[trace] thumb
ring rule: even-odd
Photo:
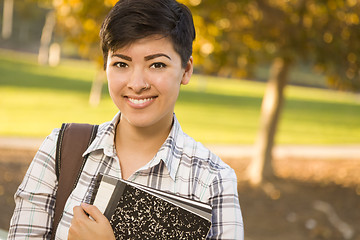
[[[96,222],[103,221],[104,221],[104,217],[107,220],[106,218],[100,211],[96,206],[87,204],[88,203],[81,203],[81,206],[85,212],[89,214]]]

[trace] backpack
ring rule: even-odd
[[[58,188],[56,194],[55,211],[51,235],[51,239],[55,239],[55,236],[58,225],[62,216],[65,204],[71,192],[76,186],[83,168],[87,159],[88,155],[82,157],[82,155],[86,150],[95,138],[98,130],[98,125],[71,123],[63,123],[58,136],[56,149],[55,164],[55,170],[58,182]]]

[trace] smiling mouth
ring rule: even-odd
[[[136,99],[128,97],[128,100],[133,103],[136,104],[142,104],[152,101],[155,97],[148,98],[142,99]]]

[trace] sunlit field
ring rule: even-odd
[[[98,107],[91,107],[88,102],[91,84],[96,72],[96,65],[85,61],[63,60],[60,66],[54,67],[44,67],[37,64],[36,55],[21,54],[0,50],[0,136],[39,137],[44,137],[50,133],[53,128],[60,127],[62,122],[84,122],[96,124],[111,120],[117,111],[107,92],[107,86],[104,84],[101,102]],[[184,131],[199,141],[210,144],[250,144],[254,143],[259,124],[261,102],[266,84],[261,82],[219,78],[195,75],[189,85],[182,87],[179,99],[175,111]],[[288,86],[286,90],[286,100],[277,135],[277,143],[284,144],[349,144],[360,143],[360,96],[353,94],[324,89],[293,86]]]

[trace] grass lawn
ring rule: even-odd
[[[85,122],[98,124],[112,119],[117,111],[108,94],[105,85],[101,102],[98,107],[89,107],[88,100],[92,80],[95,74],[96,67],[91,63],[83,61],[65,60],[57,67],[42,67],[36,64],[36,56],[0,50],[0,136],[43,137],[49,134],[53,128],[61,126],[61,122]],[[188,86],[183,86],[180,95],[175,111],[184,131],[196,139],[205,143],[232,144],[250,144],[254,142],[259,123],[261,101],[265,88],[265,84],[258,82],[233,80],[195,75]],[[360,143],[360,95],[351,94],[322,89],[309,88],[294,86],[288,86],[286,90],[286,103],[281,119],[277,136],[277,143],[284,144],[351,144]]]

